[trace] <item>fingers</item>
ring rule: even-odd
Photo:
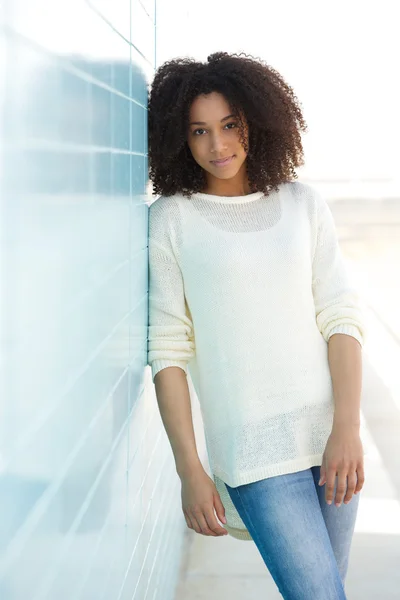
[[[347,491],[344,500],[344,504],[348,504],[352,498],[355,491],[356,486],[357,482],[357,477],[356,472],[357,471],[353,470],[348,473],[347,478]]]
[[[326,475],[326,500],[327,504],[331,504],[333,500],[335,481],[337,470],[336,472],[336,467],[335,467],[330,466],[327,470]]]
[[[346,492],[347,482],[347,469],[341,469],[338,475],[338,481],[335,498],[335,504],[338,508],[339,507],[343,501],[344,496]]]
[[[213,498],[214,504],[214,508],[219,521],[223,523],[226,523],[225,510],[224,506],[219,495],[220,494],[215,494]]]
[[[204,535],[216,537],[218,535],[215,533],[209,528],[208,524],[204,515],[204,513],[201,509],[197,509],[194,513],[194,515],[201,530],[200,532]]]
[[[219,525],[217,520],[213,509],[212,508],[205,511],[205,516],[209,529],[213,531],[218,536],[227,534],[226,530],[221,526]]]
[[[189,514],[189,519],[191,523],[191,528],[197,533],[201,534],[202,532],[202,530],[197,518],[193,512],[187,514]]]
[[[193,529],[194,529],[192,522],[190,518],[186,512],[187,511],[183,510],[184,515],[187,525],[188,528]]]
[[[364,484],[365,478],[363,465],[359,464],[356,469],[353,465],[344,467],[339,470],[332,466],[327,469],[326,482],[326,502],[330,505],[332,502],[335,494],[335,504],[338,508],[342,503],[347,504],[351,501],[353,495],[360,492]],[[337,482],[336,493],[334,492],[336,475],[337,477]]]
[[[355,493],[356,494],[360,492],[364,484],[365,479],[364,468],[362,464],[359,464],[357,468],[357,482],[355,490],[354,494]]]
[[[222,527],[218,523],[212,508],[208,508],[203,510],[197,508],[190,511],[183,511],[188,528],[192,529],[198,533],[209,536],[216,537],[223,535],[227,535],[227,531]]]

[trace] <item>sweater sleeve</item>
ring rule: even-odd
[[[150,207],[149,216],[149,317],[148,340],[148,357],[147,362],[151,366],[153,383],[156,374],[161,370],[170,366],[178,366],[187,374],[187,364],[195,354],[195,347],[193,325],[191,316],[184,293],[184,285],[181,270],[174,253],[169,226],[170,222],[165,211],[162,211],[163,205],[157,201]]]
[[[313,277],[312,286],[316,315],[317,326],[326,341],[334,334],[339,333],[353,336],[363,346],[366,334],[363,316],[357,291],[351,286],[349,274],[339,244],[335,225],[332,213],[327,202],[316,192],[316,219],[317,233],[312,268]]]

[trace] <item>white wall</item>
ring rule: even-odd
[[[153,76],[155,59],[155,0],[105,1],[3,0],[0,7],[1,239],[1,317],[2,391],[0,401],[0,596],[2,600],[141,599],[172,598],[180,555],[181,534],[175,520],[184,517],[177,509],[177,481],[172,485],[173,462],[168,442],[162,429],[147,365],[148,256],[147,84]]]

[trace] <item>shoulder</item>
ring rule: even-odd
[[[149,205],[149,236],[155,239],[164,240],[166,236],[170,238],[177,236],[180,229],[180,223],[181,219],[180,214],[180,209],[181,195],[174,195],[172,196],[161,196],[159,197]]]
[[[178,205],[179,199],[180,198],[177,194],[172,196],[160,196],[152,202],[149,206],[149,213],[156,215],[163,212],[166,213],[175,210]]]
[[[327,203],[316,187],[304,182],[296,181],[293,181],[282,184],[281,191],[297,204],[300,204],[306,211],[310,219],[315,218],[318,212],[327,208]]]
[[[282,184],[281,189],[283,192],[288,194],[298,201],[306,202],[311,201],[315,201],[316,198],[320,196],[318,190],[313,186],[309,184],[303,182],[297,181],[290,181]]]
[[[161,196],[159,197],[149,205],[149,219],[155,223],[160,220],[172,222],[179,217],[179,207],[181,199],[180,195],[174,195],[172,196]]]

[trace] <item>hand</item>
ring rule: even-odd
[[[362,443],[357,429],[351,426],[343,425],[334,426],[327,442],[321,467],[321,477],[319,483],[320,487],[326,483],[326,502],[331,505],[333,498],[336,475],[338,475],[338,483],[335,498],[335,505],[340,506],[344,498],[344,503],[348,504],[354,495],[361,491],[364,483],[364,463]]]
[[[182,500],[182,507],[188,528],[194,529],[196,532],[204,535],[216,537],[228,534],[227,530],[218,524],[214,511],[214,508],[218,517],[221,522],[226,522],[225,515],[225,510],[214,482],[208,475],[203,468],[194,470],[191,474],[181,478],[182,484],[181,496]]]

